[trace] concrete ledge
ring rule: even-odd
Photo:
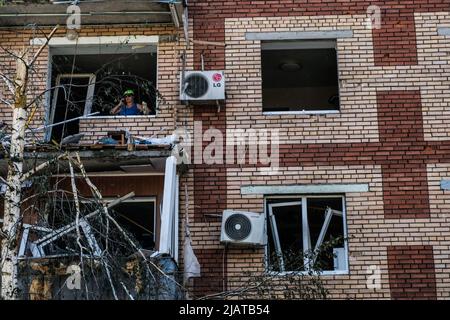
[[[438,27],[438,35],[443,36],[450,36],[450,27]]]
[[[104,36],[80,37],[76,40],[70,40],[65,37],[56,37],[52,38],[49,42],[49,46],[66,46],[85,45],[157,45],[159,40],[159,36],[155,35],[149,36]],[[45,43],[46,39],[44,38],[34,38],[30,40],[30,45],[41,45]]]
[[[444,179],[446,180],[442,180],[441,183],[441,189],[444,190],[450,190],[450,179]]]
[[[321,194],[342,193],[369,192],[369,184],[311,184],[309,185],[265,185],[257,186],[253,185],[245,186],[241,186],[241,195],[262,194]]]
[[[330,31],[309,31],[287,32],[246,32],[245,36],[246,40],[264,40],[268,41],[273,40],[293,40],[316,39],[330,39],[345,38],[349,38],[353,37],[353,30],[332,30]]]

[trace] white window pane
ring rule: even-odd
[[[335,270],[334,261],[333,248],[344,248],[344,230],[343,215],[339,215],[339,212],[343,212],[342,201],[341,196],[336,198],[308,198],[308,219],[310,228],[312,249],[319,245],[322,245],[319,256],[316,259],[316,267],[322,270]],[[327,209],[332,209],[330,216],[330,220],[326,222]],[[319,240],[323,240],[318,245],[317,241]],[[323,239],[319,239],[322,232]]]
[[[278,233],[279,241],[281,248],[282,258],[276,251],[276,240],[272,232],[272,225],[270,225],[270,219],[268,219],[268,235],[269,239],[268,244],[269,265],[273,271],[282,271],[280,264],[284,264],[284,271],[299,271],[303,270],[303,259],[302,254],[303,250],[302,227],[301,208],[301,204],[285,199],[272,199],[268,202],[268,206],[271,206],[272,212],[275,218]]]

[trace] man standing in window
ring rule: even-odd
[[[116,115],[116,114],[121,115],[138,115],[142,114],[143,110],[143,106],[134,102],[134,91],[130,89],[129,89],[124,92],[124,97],[120,102],[119,104],[114,107],[111,111],[111,114]]]

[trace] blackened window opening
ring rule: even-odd
[[[91,99],[92,105],[90,113],[98,112],[103,116],[111,115],[110,111],[116,106],[123,97],[124,92],[129,89],[133,90],[135,95],[135,104],[144,102],[148,105],[150,115],[156,114],[158,94],[156,86],[157,76],[157,55],[154,51],[150,53],[93,54],[67,55],[52,55],[52,88],[56,85],[58,75],[69,74],[95,74],[95,88],[92,97],[86,97],[88,83],[77,84],[74,78],[66,80],[61,84],[65,90],[58,90],[58,103],[52,123],[56,123],[80,116],[85,112],[85,103],[87,99]],[[52,130],[52,138],[57,141],[61,141],[62,126]],[[64,131],[63,137],[77,132],[77,121]],[[52,90],[51,102],[53,101],[56,90]],[[77,103],[73,102],[74,98],[78,98]],[[69,90],[73,96],[68,96]],[[67,115],[66,109],[70,111]]]
[[[269,112],[317,111],[340,110],[339,95],[337,53],[335,47],[335,41],[317,41],[301,41],[293,42],[287,41],[263,42],[261,55],[262,71],[262,86],[263,112]]]

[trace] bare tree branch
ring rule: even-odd
[[[32,105],[40,98],[48,92],[58,88],[64,90],[64,94],[67,99],[67,97],[66,88],[62,85],[57,85],[59,86],[54,86],[43,91],[38,94],[31,102],[27,104],[26,108],[27,108]]]
[[[26,63],[26,62],[23,57],[23,53],[22,55],[19,55],[8,49],[7,49],[4,47],[0,45],[0,49],[1,49],[7,53],[7,54],[11,56],[15,59],[17,60],[21,60],[25,65]]]
[[[51,164],[52,163],[58,160],[68,156],[68,154],[66,151],[65,153],[58,155],[58,157],[49,160],[37,166],[31,170],[26,173],[22,175],[21,182],[23,182],[27,180],[33,175],[39,171],[45,168]]]
[[[15,94],[15,82],[9,78],[9,77],[4,74],[0,72],[0,78],[2,78],[5,82],[8,87],[8,88],[12,94]]]
[[[14,106],[13,105],[13,103],[9,101],[8,101],[5,99],[1,97],[0,96],[0,101],[9,106],[10,107]]]
[[[46,39],[45,43],[40,47],[32,59],[28,64],[28,67],[32,66],[43,50],[48,44],[51,39],[59,27],[59,25],[56,25],[50,33]]]

